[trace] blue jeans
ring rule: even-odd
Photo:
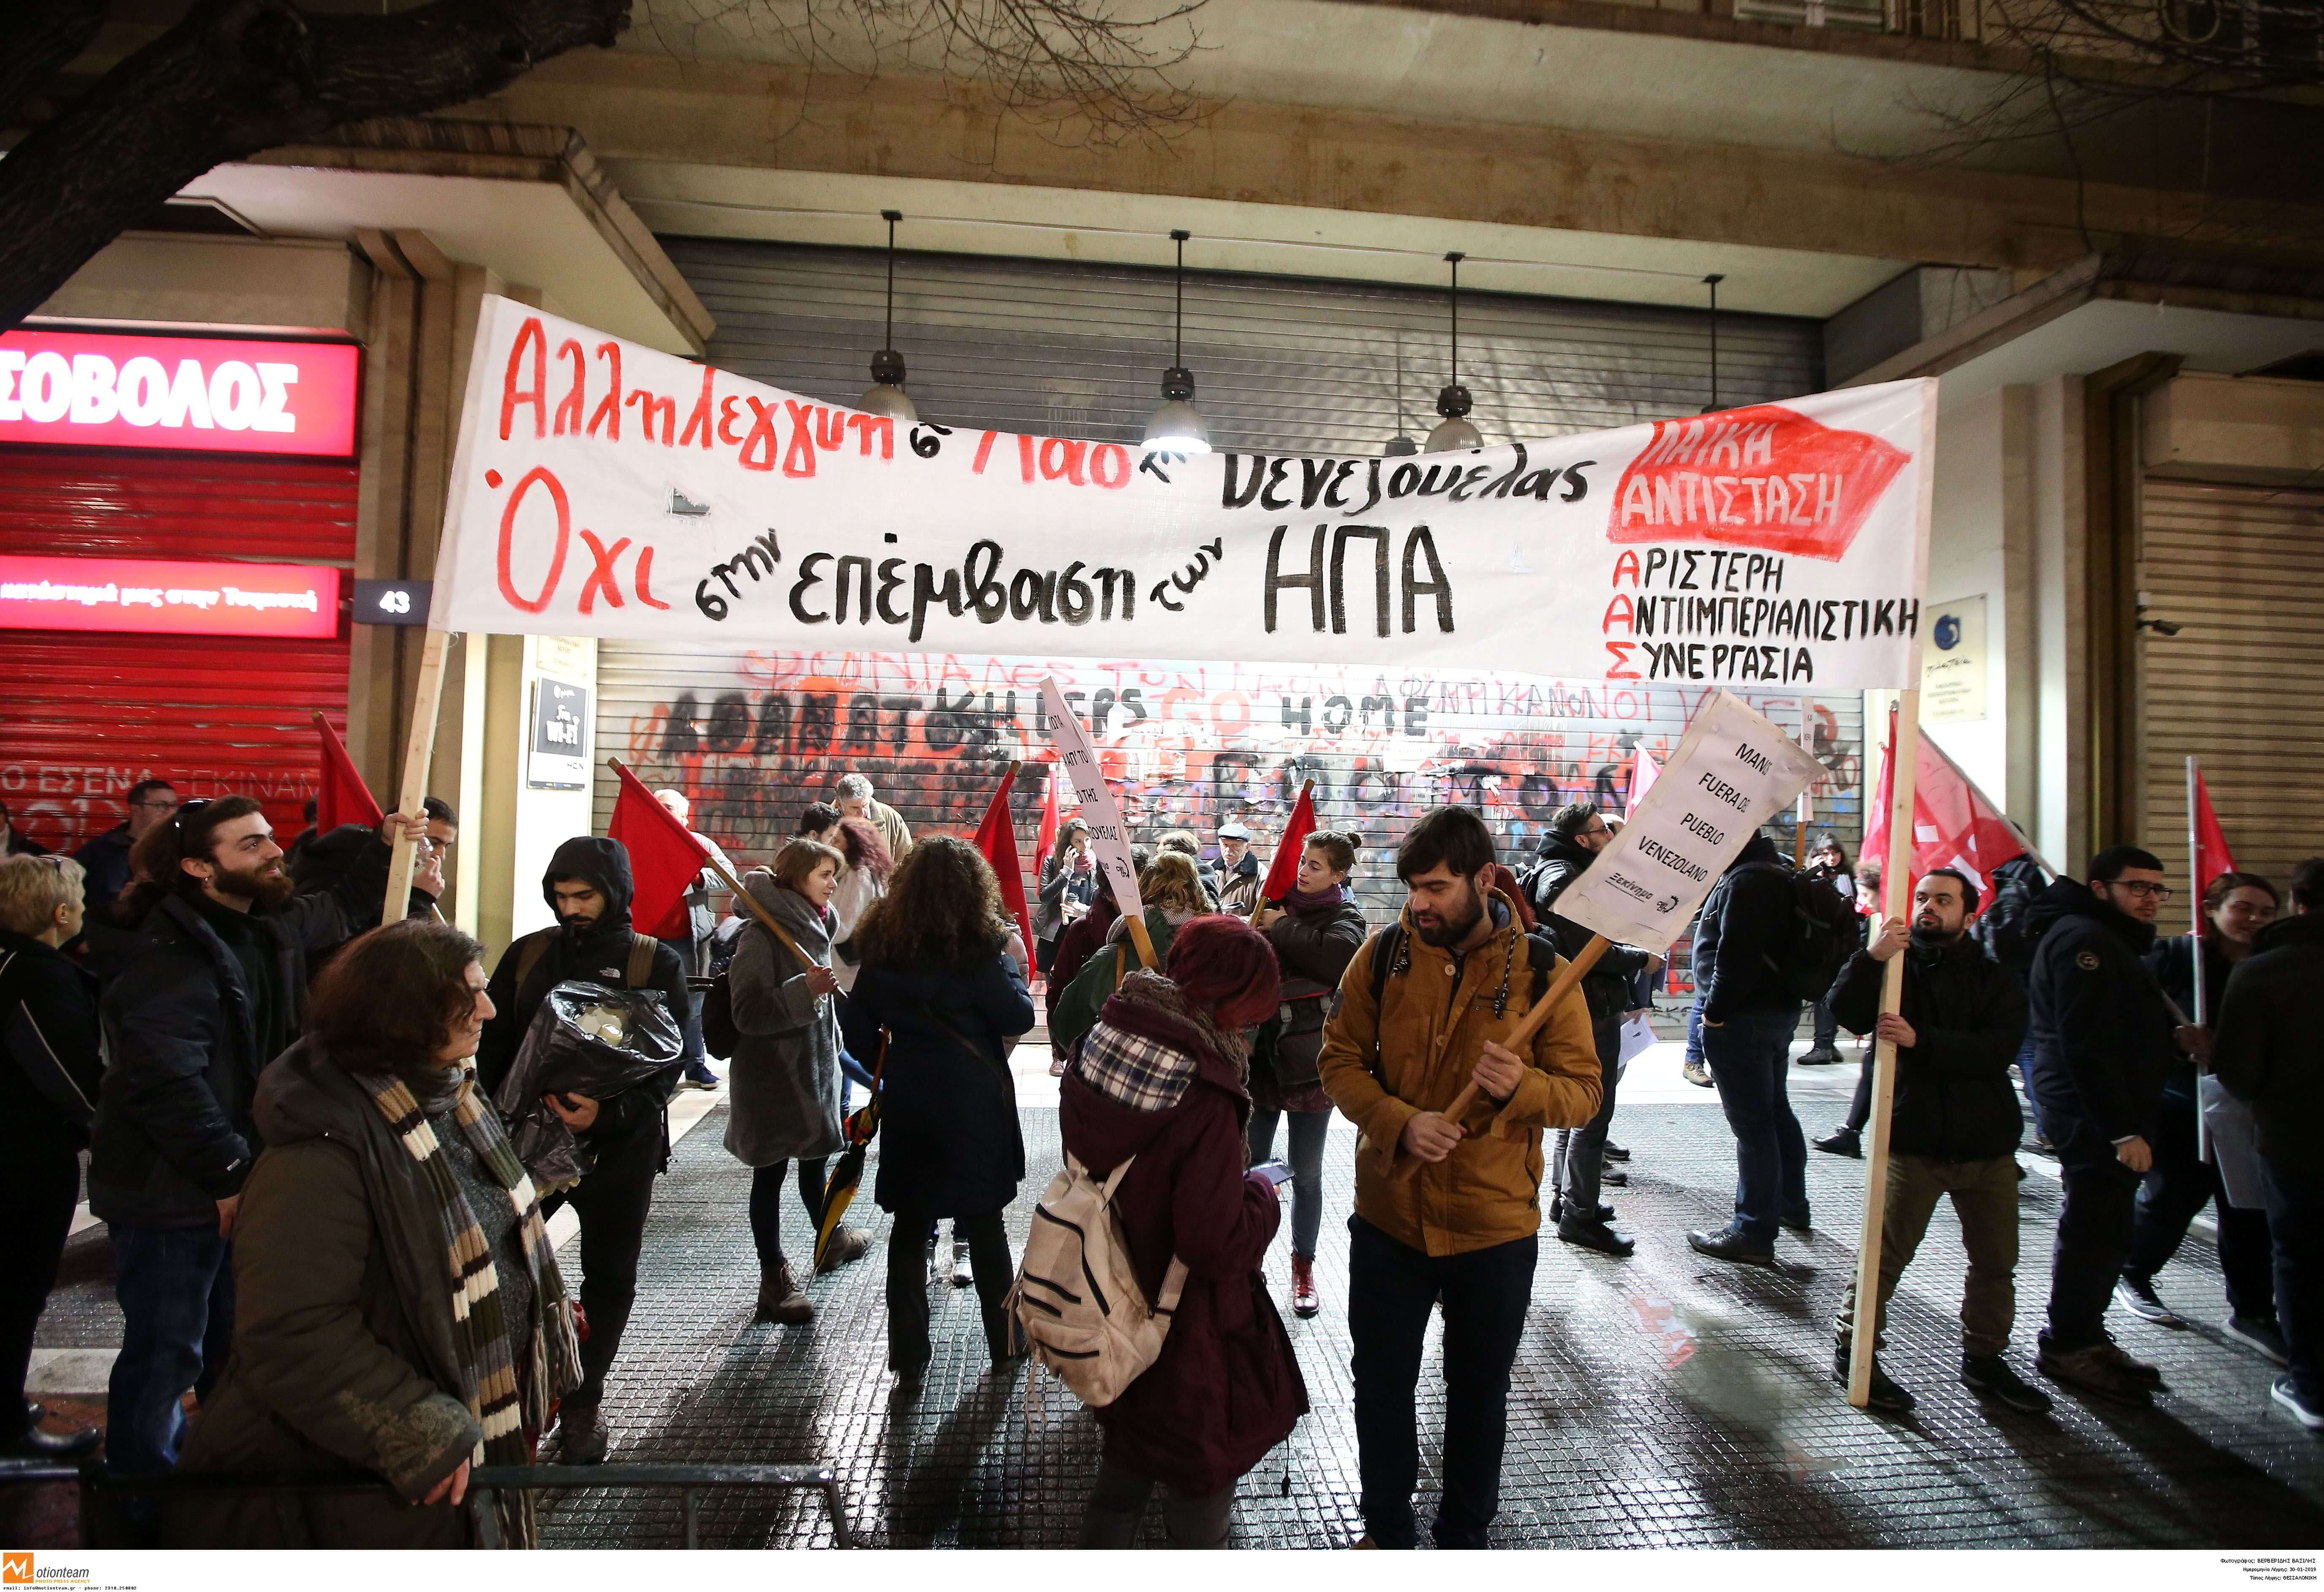
[[[1523,1332],[1537,1258],[1537,1236],[1450,1256],[1433,1256],[1403,1245],[1360,1217],[1351,1217],[1349,1318],[1363,1520],[1373,1542],[1384,1549],[1412,1548],[1417,1540],[1412,1501],[1418,1476],[1416,1392],[1430,1317],[1441,1296],[1445,1321],[1442,1356],[1446,1390],[1441,1500],[1431,1535],[1441,1548],[1482,1548],[1498,1508],[1511,1370]]]
[[[1701,1004],[1702,996],[1702,989],[1698,986],[1689,1010],[1685,1046],[1685,1060],[1690,1063],[1702,1064],[1703,1060]]]
[[[206,1398],[224,1366],[233,1335],[234,1299],[231,1244],[212,1226],[155,1228],[113,1224],[110,1232],[115,1268],[115,1294],[125,1318],[122,1346],[109,1374],[106,1443],[109,1469],[125,1476],[161,1475],[174,1467],[186,1429],[180,1401],[189,1389]]]
[[[701,1021],[701,996],[689,988],[687,997],[687,1011],[672,1014],[679,1019],[682,1032],[682,1059],[687,1077],[696,1077],[709,1070]],[[677,953],[685,972],[691,975],[698,966],[696,943],[690,935],[684,938],[665,938],[659,942]]]
[[[1800,1016],[1796,1003],[1777,1009],[1738,1013],[1719,1026],[1704,1026],[1702,1037],[1704,1055],[1737,1146],[1736,1226],[1753,1244],[1771,1245],[1782,1219],[1805,1223],[1809,1209],[1805,1184],[1806,1141],[1786,1096],[1790,1045]]]
[[[1315,1254],[1323,1214],[1322,1161],[1331,1119],[1331,1112],[1282,1112],[1273,1108],[1253,1106],[1248,1130],[1248,1153],[1250,1165],[1268,1160],[1272,1152],[1278,1117],[1288,1115],[1286,1159],[1291,1168],[1293,1254],[1312,1260]]]
[[[2311,1406],[2324,1402],[2324,1175],[2285,1168],[2273,1158],[2262,1158],[2264,1194],[2273,1251],[2275,1303],[2279,1325],[2286,1342],[2294,1390]]]

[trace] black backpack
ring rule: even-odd
[[[2024,983],[2029,975],[2039,934],[2033,921],[2034,905],[2048,883],[2041,865],[2029,856],[2021,856],[1999,865],[1993,872],[1994,900],[1978,921],[1975,934],[1992,959]]]
[[[1760,952],[1778,987],[1792,997],[1805,1002],[1822,1001],[1861,939],[1857,912],[1826,876],[1794,871],[1783,864],[1752,863],[1736,874],[1756,869],[1777,874],[1785,881],[1794,897],[1790,931],[1780,947]],[[1735,875],[1721,882],[1723,889]]]

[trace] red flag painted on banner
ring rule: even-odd
[[[1642,744],[1635,751],[1625,805],[1625,821],[1634,815],[1648,791],[1659,777],[1661,769]]]
[[[690,933],[686,896],[711,859],[707,847],[654,797],[626,766],[613,764],[620,785],[607,835],[628,849],[633,880],[632,924],[639,931],[663,939],[682,939]]]
[[[974,843],[996,873],[1004,905],[1012,915],[1025,946],[1028,967],[1033,967],[1033,950],[1023,876],[1010,805],[1016,770],[1008,771],[991,799],[975,833]]]
[[[1956,764],[1923,732],[1920,737],[1918,774],[1915,782],[1912,872],[1914,879],[1937,867],[1956,867],[1975,879],[1982,902],[1992,900],[1992,871],[2001,864],[2026,854],[2026,845],[2004,814],[1988,803]],[[1888,817],[1892,802],[1894,717],[1888,737],[1884,744],[1861,856],[1886,868],[1889,847]],[[1880,902],[1859,898],[1858,909],[1877,917]]]
[[[2195,773],[2195,890],[2199,896],[2221,874],[2237,871],[2236,865],[2212,806],[2200,766]]]
[[[316,797],[316,826],[318,836],[346,823],[361,823],[376,828],[384,816],[353,762],[342,740],[319,712],[314,716],[321,744],[320,774]]]
[[[1303,787],[1274,855],[1272,864],[1262,885],[1259,899],[1263,902],[1277,901],[1297,888],[1299,865],[1305,841],[1317,827],[1312,799],[1312,787]]]

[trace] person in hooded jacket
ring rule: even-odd
[[[1145,1296],[1157,1299],[1174,1256],[1188,1270],[1157,1359],[1096,1416],[1104,1434],[1103,1453],[1079,1538],[1082,1548],[1129,1548],[1156,1485],[1166,1489],[1165,1522],[1172,1547],[1223,1548],[1239,1478],[1287,1435],[1309,1406],[1293,1347],[1268,1295],[1259,1266],[1281,1219],[1273,1184],[1245,1171],[1243,1135],[1252,1110],[1246,1087],[1249,1030],[1277,1005],[1277,960],[1259,934],[1233,916],[1204,915],[1185,925],[1174,941],[1165,975],[1137,969],[1110,995],[1060,1087],[1063,1147],[1099,1179],[1135,1157],[1111,1201]]]
[[[2163,1384],[2159,1370],[2125,1353],[2108,1336],[2104,1319],[2130,1244],[2137,1188],[2151,1167],[2164,1086],[2182,1044],[2163,991],[2143,959],[2153,941],[2153,922],[2169,893],[2160,859],[2140,847],[2117,845],[2098,852],[2089,868],[2089,883],[2062,877],[2038,897],[2033,912],[2037,937],[2028,983],[2034,1064],[2026,1082],[2038,1123],[2058,1153],[2065,1198],[2054,1244],[2048,1322],[2040,1336],[2039,1370],[2054,1380],[2104,1397],[2139,1401]]]
[[[844,1147],[838,981],[832,968],[832,901],[844,861],[838,849],[812,840],[794,838],[778,852],[771,870],[753,869],[742,881],[750,896],[781,925],[798,949],[783,943],[753,918],[746,927],[728,975],[738,1041],[729,1067],[730,1112],[724,1146],[753,1171],[749,1210],[761,1274],[756,1309],[760,1319],[792,1325],[811,1322],[814,1308],[795,1277],[781,1242],[780,1208],[791,1161],[798,1161],[798,1189],[811,1235],[819,1231],[825,1208],[828,1157]],[[869,1240],[855,1227],[836,1228],[821,1270],[833,1270],[864,1254]]]
[[[1312,1319],[1322,1308],[1312,1269],[1323,1218],[1323,1159],[1333,1105],[1322,1087],[1320,1060],[1326,1010],[1349,961],[1366,939],[1367,922],[1348,882],[1361,842],[1355,833],[1318,829],[1305,838],[1295,890],[1261,910],[1256,924],[1275,953],[1282,976],[1281,1000],[1264,1054],[1250,1069],[1250,1158],[1253,1164],[1271,1158],[1277,1123],[1287,1116],[1286,1150],[1293,1174],[1292,1299],[1295,1315]]]
[[[2252,1106],[2273,1261],[2275,1301],[2285,1346],[2287,1374],[2273,1383],[2272,1399],[2310,1430],[2324,1430],[2324,1048],[2318,1045],[2318,1000],[2324,988],[2324,857],[2310,857],[2296,865],[2291,879],[2290,912],[2256,934],[2252,952],[2235,967],[2215,1020],[2210,1060],[2223,1086]]]
[[[885,1268],[890,1364],[901,1392],[917,1391],[931,1357],[925,1247],[934,1222],[946,1217],[969,1245],[992,1367],[1005,1370],[1019,1358],[1005,1302],[1015,1275],[1002,1218],[1024,1174],[1026,1159],[1007,1051],[1036,1023],[1019,938],[1002,905],[994,871],[972,844],[953,837],[936,837],[915,844],[855,932],[862,968],[842,1014],[842,1033],[851,1052],[867,1059],[885,1054],[876,1203],[894,1216]]]
[[[2023,1381],[2003,1357],[2015,1318],[2019,1170],[2013,1153],[2022,1135],[2022,1114],[2008,1075],[2025,1025],[2024,1003],[2014,979],[1988,959],[1966,930],[1978,902],[1976,884],[1960,870],[1937,867],[1917,882],[1910,929],[1902,918],[1888,919],[1868,949],[1852,953],[1826,997],[1837,1023],[1859,1034],[1876,1033],[1894,1042],[1896,1070],[1884,1202],[1876,1348],[1897,1282],[1917,1251],[1940,1198],[1950,1194],[1969,1259],[1963,1302],[1961,1378],[1972,1390],[2023,1413],[2040,1413],[2051,1408],[2049,1397]],[[1853,1282],[1835,1324],[1834,1377],[1846,1386],[1857,1312]],[[1901,1413],[1916,1401],[1875,1365],[1869,1407]],[[1886,963],[1904,957],[1900,1011],[1879,1012]]]
[[[263,1140],[252,1106],[262,1070],[296,1038],[304,1020],[309,970],[382,917],[393,833],[420,838],[425,819],[389,814],[376,831],[344,825],[316,843],[347,846],[354,857],[327,890],[295,888],[259,801],[240,795],[183,804],[139,839],[133,859],[137,881],[119,901],[120,921],[138,924],[137,946],[106,991],[99,1008],[108,1054],[92,1129],[88,1190],[92,1212],[108,1224],[124,1328],[108,1380],[107,1467],[125,1476],[164,1473],[173,1466],[185,1430],[183,1394],[207,1395],[227,1360],[235,1314],[232,1240],[242,1188]],[[407,908],[424,913],[443,883],[432,860],[422,860]]]
[[[226,1478],[254,1473],[343,1484],[339,1490],[300,1495],[249,1490],[179,1497],[168,1507],[165,1547],[444,1548],[535,1545],[533,1493],[497,1490],[489,1513],[467,1490],[472,1465],[528,1466],[552,1405],[580,1375],[571,1310],[531,1186],[493,1111],[466,1068],[491,1012],[477,941],[447,924],[412,918],[356,939],[316,981],[306,1034],[262,1075],[254,1109],[267,1144],[248,1180],[235,1241],[238,1322],[234,1356],[187,1443],[180,1469]]]
[[[550,1203],[570,1202],[579,1217],[583,1278],[578,1295],[588,1329],[581,1352],[582,1382],[565,1400],[558,1422],[562,1455],[567,1463],[602,1463],[612,1439],[600,1412],[605,1377],[620,1345],[635,1299],[637,1269],[656,1177],[667,1162],[666,1108],[682,1071],[682,1060],[602,1100],[575,1094],[549,1097],[547,1103],[592,1155],[590,1169],[576,1186]],[[579,835],[558,845],[543,876],[543,893],[558,924],[513,940],[498,960],[488,989],[495,1014],[484,1025],[477,1054],[477,1078],[487,1097],[497,1094],[549,990],[568,979],[632,987],[631,970],[651,947],[647,976],[633,986],[659,991],[674,1020],[688,1007],[685,967],[674,949],[634,930],[630,916],[635,886],[626,847],[611,838]]]

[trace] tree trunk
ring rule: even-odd
[[[420,113],[474,99],[501,88],[537,63],[584,44],[608,45],[628,26],[631,0],[445,0],[387,16],[306,14],[286,0],[201,0],[179,25],[121,63],[0,160],[0,329],[17,324],[124,229],[214,166],[357,120]]]

